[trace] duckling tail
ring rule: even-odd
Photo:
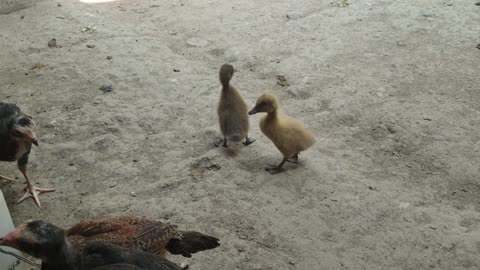
[[[219,75],[221,83],[224,89],[229,87],[229,83],[233,76],[234,70],[233,66],[229,64],[224,64],[220,69]]]

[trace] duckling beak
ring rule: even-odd
[[[259,112],[257,108],[258,107],[254,107],[251,111],[250,110],[248,114],[251,115],[255,114]]]

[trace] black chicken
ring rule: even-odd
[[[30,197],[33,198],[38,207],[42,207],[37,195],[46,192],[52,192],[56,189],[51,189],[39,188],[32,185],[27,175],[27,165],[32,144],[38,145],[38,140],[34,132],[33,127],[35,125],[31,117],[21,112],[21,110],[15,104],[3,103],[0,102],[0,161],[6,161],[11,162],[16,161],[19,169],[26,179],[25,195],[18,201],[19,203]],[[10,178],[0,175],[0,180],[12,180]]]
[[[130,250],[111,244],[98,242],[85,244],[78,247],[74,247],[67,238],[64,230],[49,223],[42,221],[34,221],[21,225],[13,231],[7,234],[4,238],[0,238],[0,245],[12,247],[42,260],[41,270],[48,270],[148,270],[181,270],[182,268],[160,256],[140,251]]]

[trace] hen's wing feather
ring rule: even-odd
[[[138,224],[142,224],[143,219],[134,217],[117,217],[115,218],[103,219],[88,221],[83,221],[69,228],[66,232],[68,236],[81,236],[85,237],[94,236],[98,235],[117,231],[121,229],[129,226],[133,226]]]
[[[160,270],[178,270],[182,268],[162,257],[145,252],[135,250],[131,250],[109,244],[95,242],[85,245],[76,251],[77,259],[83,268],[80,269],[96,269],[96,268],[113,270],[114,269],[118,269],[130,270],[137,269]],[[116,266],[119,268],[114,268]]]
[[[119,217],[113,218],[81,222],[73,226],[67,230],[67,236],[70,242],[76,245],[92,242],[107,242],[127,248],[141,250],[162,255],[165,253],[165,248],[170,240],[178,235],[177,226],[163,223],[159,221],[150,220],[142,218],[132,217]]]

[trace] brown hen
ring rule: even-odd
[[[83,221],[73,226],[66,230],[68,239],[74,246],[79,246],[83,244],[95,242],[105,242],[121,246],[125,248],[144,251],[162,256],[165,256],[167,251],[172,254],[190,257],[194,253],[215,248],[219,246],[219,239],[193,231],[178,231],[176,225],[167,224],[159,221],[135,217],[116,217],[89,221]]]

